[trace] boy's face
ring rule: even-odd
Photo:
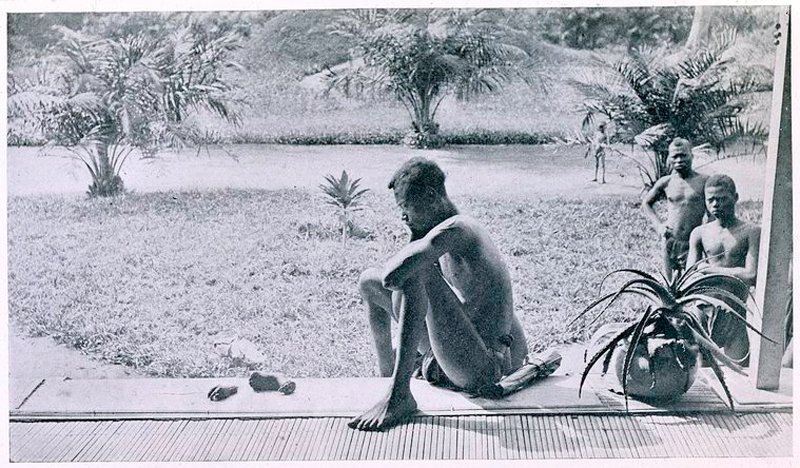
[[[716,218],[728,219],[734,216],[735,212],[735,206],[738,199],[738,194],[725,187],[713,186],[705,187],[705,193],[706,205],[708,212]]]

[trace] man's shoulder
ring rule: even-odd
[[[694,172],[689,179],[690,180],[694,182],[698,183],[704,186],[710,175],[694,171]]]
[[[711,232],[716,228],[719,228],[714,225],[714,221],[711,221],[700,225],[694,228],[691,233],[691,236],[697,236],[702,240],[703,236]]]
[[[457,214],[446,219],[438,224],[433,230],[437,232],[459,230],[473,230],[480,226],[479,222],[470,216],[461,214]]]
[[[742,220],[742,231],[747,235],[760,235],[761,231],[761,226],[757,224],[750,223]]]

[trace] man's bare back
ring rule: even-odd
[[[511,334],[523,335],[514,318],[511,279],[500,253],[483,227],[473,218],[459,214],[447,219],[435,227],[422,239],[412,242],[388,261],[384,268],[384,288],[399,290],[410,276],[426,268],[420,264],[430,262],[433,266],[425,283],[426,288],[431,289],[433,283],[443,280],[458,301],[455,305],[472,324],[486,347],[491,351],[502,355],[509,346],[501,342],[504,337]],[[502,373],[510,370],[512,365],[518,367],[526,354],[521,342],[511,347],[516,353],[509,362],[503,363]],[[438,340],[434,338],[429,340],[435,353]]]
[[[382,375],[392,374],[389,393],[370,410],[350,422],[350,427],[365,430],[380,430],[404,420],[416,411],[416,403],[409,388],[417,351],[426,354],[424,376],[437,375],[449,385],[460,389],[471,390],[496,383],[501,376],[519,367],[527,353],[527,346],[523,331],[513,312],[511,280],[501,255],[484,228],[475,219],[459,214],[445,194],[443,173],[435,164],[421,158],[415,158],[402,166],[390,184],[414,239],[380,269],[369,269],[363,273],[358,285],[368,307],[371,328]],[[389,325],[392,315],[400,322],[400,335],[396,353],[392,353]]]

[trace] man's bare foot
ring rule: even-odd
[[[401,423],[411,418],[417,410],[417,404],[410,391],[403,393],[391,393],[372,408],[363,414],[351,420],[348,424],[349,428],[367,431],[380,431]]]

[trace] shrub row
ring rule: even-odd
[[[405,132],[401,131],[388,131],[386,132],[347,133],[270,135],[266,134],[242,133],[236,133],[231,135],[209,134],[205,144],[272,144],[295,145],[397,145],[402,144]],[[488,131],[473,131],[464,133],[441,133],[442,142],[446,145],[513,145],[517,144],[532,145],[553,143],[558,141],[558,135],[554,135],[535,133]],[[45,143],[43,139],[31,134],[24,134],[8,129],[8,146],[40,146]]]

